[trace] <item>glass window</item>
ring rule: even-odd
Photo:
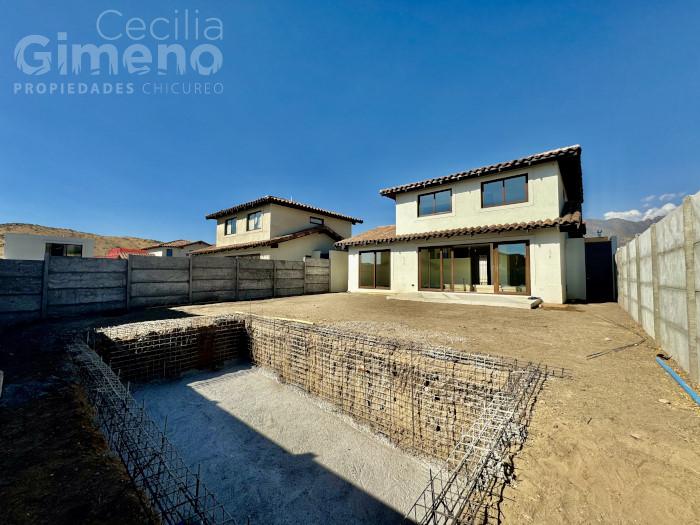
[[[452,190],[449,189],[418,196],[418,215],[423,216],[444,213],[448,213],[452,211]]]
[[[526,274],[526,267],[527,247],[526,243],[510,243],[508,244],[499,244],[497,248],[498,252],[498,279],[499,291],[505,293],[526,293],[527,289]]]
[[[173,256],[173,252],[172,248],[167,248],[166,251],[166,255],[167,257],[171,257]]]
[[[374,252],[362,252],[360,255],[359,284],[362,287],[374,287]]]
[[[47,243],[45,249],[45,253],[54,256],[82,257],[83,246],[75,244],[51,243]]]
[[[320,225],[324,225],[324,220],[323,218],[313,217],[314,216],[310,217],[310,222],[311,224]]]
[[[390,288],[390,251],[372,251],[370,252],[360,252],[359,275],[359,286],[369,288]]]
[[[231,235],[236,233],[236,223],[237,217],[232,217],[234,218],[227,219],[225,222],[225,235]]]
[[[527,175],[518,176],[487,182],[482,184],[482,207],[486,207],[517,203],[526,202],[528,198],[527,187],[528,179]]]
[[[376,275],[375,286],[389,288],[390,286],[390,252],[386,251],[375,252],[376,257],[375,262],[375,269]]]
[[[66,250],[66,251],[65,255],[71,257],[82,257],[82,249],[83,249],[82,245],[70,244],[69,244],[65,246]]]
[[[258,211],[248,214],[247,221],[247,231],[257,230],[262,228],[262,212]]]

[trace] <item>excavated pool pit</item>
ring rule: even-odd
[[[551,370],[529,363],[367,335],[298,321],[239,314],[126,324],[90,332],[87,343],[119,376],[121,383],[135,384],[132,395],[157,424],[167,426],[165,436],[192,471],[200,473],[190,493],[205,485],[222,510],[220,518],[207,516],[208,522],[295,523],[469,523],[487,518],[493,487],[505,481],[504,467],[525,438],[527,421],[535,397]]]

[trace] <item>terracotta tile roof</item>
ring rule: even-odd
[[[200,243],[205,245],[210,246],[210,244],[204,241],[200,240],[196,241],[186,240],[175,240],[158,244],[144,248],[147,250],[158,248],[166,248],[170,247],[175,248],[183,248],[191,245]]]
[[[214,253],[234,251],[253,248],[270,246],[290,241],[311,235],[318,234],[323,234],[327,235],[336,241],[342,240],[342,236],[327,226],[318,226],[285,235],[276,237],[266,240],[238,244],[226,246],[214,247],[206,248],[190,252],[191,255],[200,255]]]
[[[255,200],[236,205],[232,207],[212,213],[206,216],[206,219],[217,219],[235,213],[235,212],[252,208],[267,204],[274,204],[302,210],[352,222],[354,224],[363,223],[362,219],[357,218],[350,216],[294,201],[274,196],[268,195]]]
[[[562,215],[557,218],[526,222],[469,227],[396,235],[394,225],[381,226],[335,243],[337,247],[360,246],[378,244],[385,244],[417,240],[422,240],[491,233],[500,233],[510,231],[532,230],[553,227],[564,227],[585,228],[585,224],[582,220],[580,205],[567,203]]]
[[[580,178],[580,165],[581,145],[573,145],[539,153],[516,159],[480,167],[446,176],[419,181],[380,190],[380,194],[394,199],[396,194],[417,189],[425,188],[470,178],[478,177],[537,164],[554,160],[577,159],[579,163],[577,176]],[[573,199],[583,201],[571,191],[569,197]],[[576,175],[574,167],[572,175]]]
[[[118,247],[109,249],[107,253],[104,258],[117,259],[128,259],[128,256],[132,254],[135,255],[150,255],[146,250],[133,248],[124,248]]]

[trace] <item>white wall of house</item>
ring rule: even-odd
[[[566,254],[567,234],[559,232],[557,227],[529,232],[514,232],[490,236],[458,237],[428,241],[418,241],[349,248],[348,275],[348,290],[352,292],[372,293],[374,290],[359,287],[359,252],[363,251],[391,249],[391,292],[418,292],[418,248],[423,247],[525,240],[530,242],[530,273],[531,295],[540,297],[547,303],[562,304],[566,299]],[[387,290],[377,290],[383,294]]]
[[[347,251],[332,250],[329,252],[330,268],[330,292],[346,292],[348,288],[348,265],[349,259]]]
[[[261,241],[311,228],[317,225],[310,222],[311,217],[322,218],[325,225],[335,231],[344,238],[351,236],[352,232],[352,222],[343,220],[319,213],[306,211],[275,204],[269,204],[260,207],[248,209],[235,214],[217,219],[216,234],[216,246],[224,246]],[[247,218],[249,214],[256,211],[262,211],[263,215],[262,222],[262,230],[247,231]],[[236,234],[225,235],[225,220],[236,217]]]
[[[194,243],[196,244],[189,245],[183,248],[171,247],[173,248],[162,247],[146,250],[152,256],[167,257],[167,250],[172,250],[172,257],[184,257],[188,255],[192,251],[208,247],[210,245],[203,243]]]
[[[216,232],[216,246],[225,246],[266,240],[271,238],[271,205],[268,204],[242,211],[241,212],[217,219]],[[262,211],[262,228],[257,230],[247,231],[247,221],[248,215],[257,211]],[[233,217],[236,217],[236,234],[225,235],[225,224],[226,220]]]
[[[575,239],[568,239],[566,245],[566,268],[567,300],[586,300],[586,277],[585,254],[585,243],[584,238],[577,238]]]
[[[223,252],[216,252],[208,254],[204,254],[201,256],[227,256],[229,257],[259,255],[260,259],[291,260],[303,260],[304,257],[313,257],[315,252],[320,252],[325,253],[333,250],[335,241],[331,238],[324,234],[315,234],[280,243],[276,249],[268,246],[256,247],[247,249]]]
[[[94,239],[83,238],[26,234],[6,233],[4,236],[4,248],[3,259],[10,259],[33,260],[43,260],[46,252],[46,244],[51,243],[82,245],[82,257],[93,257],[94,251]]]
[[[561,176],[557,162],[548,162],[523,169],[511,170],[493,175],[464,180],[453,183],[396,194],[396,231],[397,235],[446,229],[499,224],[525,222],[559,217],[566,197]],[[481,203],[481,183],[528,173],[528,202],[482,208]],[[452,189],[452,212],[422,217],[418,217],[418,195],[447,189]]]
[[[324,225],[335,231],[344,238],[350,237],[352,233],[352,223],[347,221],[314,212],[311,212],[274,204],[271,204],[271,237],[276,237],[296,232],[316,226],[310,222],[310,217],[315,217],[323,219]]]

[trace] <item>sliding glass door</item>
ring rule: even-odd
[[[527,242],[507,243],[420,248],[418,253],[419,265],[419,290],[488,293],[521,294],[529,293],[529,255]]]
[[[529,294],[529,245],[525,242],[511,242],[507,243],[501,243],[496,246],[495,251],[497,278],[497,292],[505,294]]]
[[[376,251],[360,252],[359,271],[359,286],[363,288],[390,288],[390,251]]]

